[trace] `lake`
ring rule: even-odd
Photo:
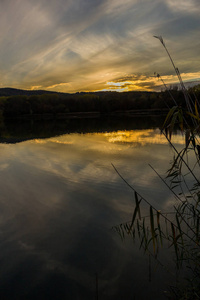
[[[174,262],[166,249],[161,250],[160,260],[172,271],[173,275],[139,249],[139,245],[128,237],[123,241],[111,227],[131,220],[135,203],[133,192],[118,175],[111,164],[115,166],[122,176],[140,193],[150,201],[158,210],[169,211],[173,206],[173,197],[149,165],[150,164],[164,177],[174,154],[159,128],[163,120],[159,118],[125,118],[118,119],[89,119],[85,120],[75,119],[57,123],[49,122],[37,123],[29,122],[16,124],[8,123],[1,128],[0,161],[0,250],[0,293],[1,299],[88,299],[166,299],[165,295],[170,285],[175,285]],[[178,133],[175,138],[176,146],[180,149],[184,143],[183,137]]]

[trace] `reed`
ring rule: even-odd
[[[199,177],[200,155],[200,144],[199,140],[200,126],[199,103],[196,97],[193,99],[185,87],[181,75],[170,54],[162,37],[160,36],[154,36],[160,41],[168,56],[178,78],[184,97],[187,109],[186,110],[177,105],[176,101],[171,94],[175,106],[171,108],[166,104],[169,110],[161,131],[174,151],[174,157],[168,170],[165,178],[162,178],[154,168],[150,166],[157,175],[159,180],[166,186],[179,203],[173,207],[172,212],[164,213],[152,205],[150,200],[146,199],[136,191],[136,189],[127,182],[113,164],[113,167],[118,174],[130,189],[134,190],[135,207],[131,221],[120,224],[113,227],[123,240],[127,236],[131,236],[135,241],[136,237],[140,242],[140,246],[144,251],[158,260],[158,250],[162,248],[167,241],[174,249],[176,268],[180,270],[183,265],[191,270],[187,288],[184,290],[177,286],[172,288],[174,299],[200,299],[200,181]],[[185,137],[185,144],[182,150],[178,151],[173,141],[173,129],[178,125]],[[149,206],[149,214],[146,216],[142,216],[142,202]],[[160,78],[167,90],[167,86],[160,75],[156,73],[158,78]],[[190,157],[195,157],[195,162],[192,166]],[[189,178],[193,180],[193,185],[189,186]],[[169,217],[171,214],[173,218]]]

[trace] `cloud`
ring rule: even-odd
[[[199,10],[200,12],[199,2],[196,0],[189,0],[191,1],[183,0],[175,0],[177,1],[170,0],[166,0],[166,3],[170,8],[176,12],[176,11],[180,11],[185,12],[188,14],[194,14],[192,13],[198,14]]]
[[[55,89],[60,91],[73,92],[83,90],[98,90],[107,88],[107,82],[111,82],[117,77],[127,76],[131,74],[150,76],[156,71],[168,75],[172,72],[170,64],[162,46],[153,39],[153,35],[163,35],[170,50],[175,58],[177,53],[177,64],[182,66],[182,72],[197,72],[200,67],[198,63],[193,63],[193,59],[199,60],[199,42],[196,37],[200,27],[200,22],[194,9],[196,4],[195,0],[188,2],[182,1],[178,7],[177,3],[170,0],[131,1],[111,0],[63,1],[65,0],[51,1],[10,0],[0,2],[0,8],[3,13],[0,19],[0,25],[2,29],[0,37],[0,64],[1,86],[10,86],[30,89],[38,86],[42,88]]]
[[[144,90],[148,91],[161,89],[163,86],[164,88],[162,81],[158,79],[156,75],[152,76],[136,75],[132,75],[128,75],[120,78],[116,78],[111,81],[106,83],[107,87],[106,91],[107,90],[129,91],[134,90]],[[200,72],[193,72],[189,73],[182,73],[181,76],[183,80],[187,85],[188,86],[194,82],[198,83],[200,79]],[[166,85],[179,84],[179,83],[178,79],[176,75],[165,75],[161,76],[162,79]]]

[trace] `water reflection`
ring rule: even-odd
[[[157,272],[152,274],[152,282],[148,283],[148,257],[144,256],[128,239],[124,244],[110,229],[113,225],[131,219],[134,204],[132,193],[112,168],[111,163],[115,165],[129,182],[135,186],[145,197],[151,195],[153,205],[160,209],[164,210],[171,197],[148,166],[149,162],[162,174],[169,164],[165,157],[172,157],[172,152],[157,129],[145,130],[133,130],[80,134],[76,133],[42,139],[36,139],[16,144],[0,144],[1,155],[0,160],[0,188],[1,192],[0,203],[0,237],[1,249],[0,294],[2,299],[59,299],[77,299],[95,299],[95,274],[98,273],[99,285],[99,299],[164,299],[163,292],[167,285],[174,282],[170,275],[158,268]],[[181,136],[177,136],[177,146],[183,143]],[[171,260],[162,254],[166,262]]]
[[[153,117],[149,116],[143,117],[127,115],[128,116],[121,116],[115,117],[107,116],[96,118],[75,118],[62,120],[50,120],[52,121],[45,120],[39,121],[29,120],[16,120],[13,122],[10,120],[5,121],[5,123],[0,124],[0,142],[5,142],[14,143],[26,140],[38,138],[49,138],[53,136],[57,136],[68,133],[86,133],[109,132],[124,130],[143,129],[156,128],[162,126],[164,121],[164,117],[159,117],[157,116]]]
[[[123,143],[127,143],[132,145],[139,146],[139,145],[144,146],[148,144],[168,144],[168,142],[164,135],[162,135],[160,130],[158,129],[148,129],[146,130],[138,130],[120,131],[108,133],[104,134],[108,137],[108,141],[112,143],[119,143],[119,144]],[[184,144],[184,141],[181,135],[177,135],[176,138],[176,143],[180,144]]]

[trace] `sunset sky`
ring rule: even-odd
[[[200,9],[199,0],[55,0],[0,0],[0,65],[1,87],[10,87],[26,89],[44,89],[54,91],[66,92],[112,90],[122,91],[135,90],[153,90],[162,83],[154,77],[154,72],[158,72],[167,83],[173,83],[177,81],[172,67],[164,49],[158,39],[152,37],[162,35],[166,44],[177,66],[181,72],[184,80],[189,81],[200,81]]]

